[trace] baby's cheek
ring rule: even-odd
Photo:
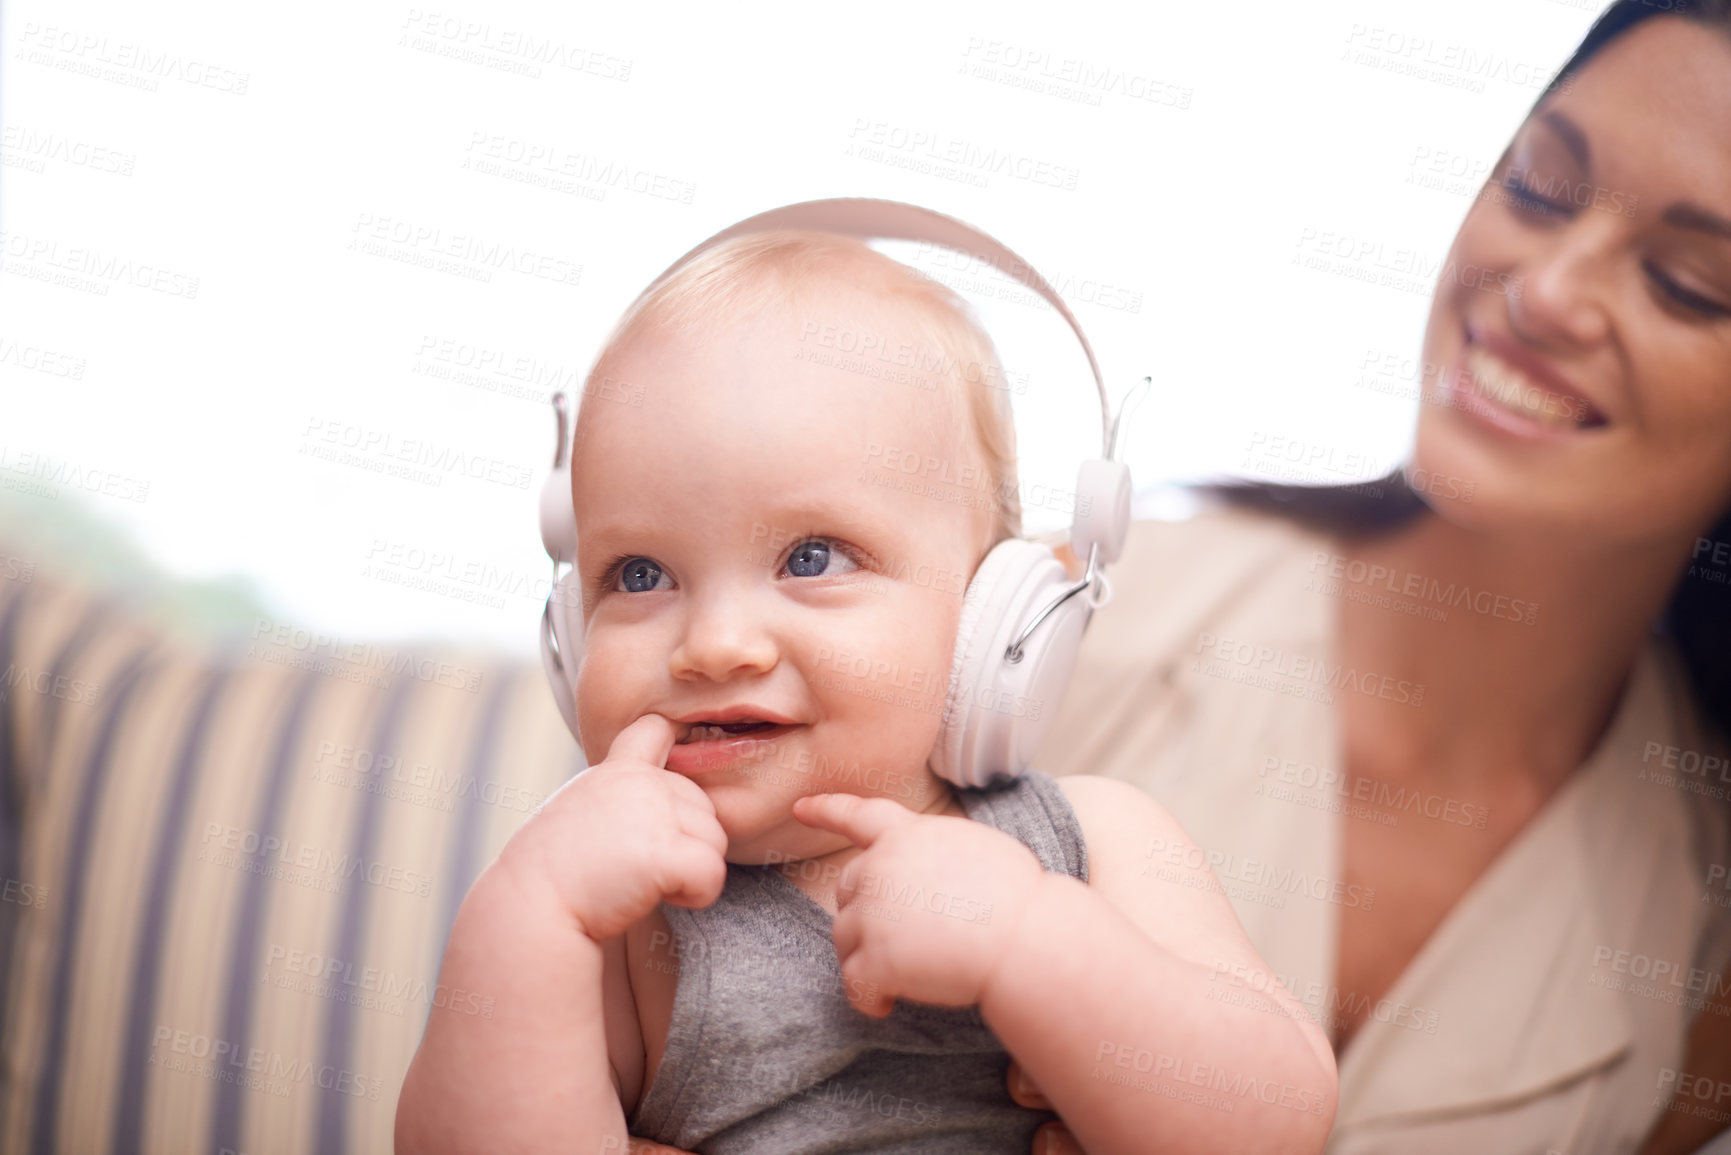
[[[634,664],[630,659],[629,648],[618,645],[605,635],[610,631],[598,630],[591,631],[577,679],[577,715],[585,752],[591,763],[601,761],[614,736],[637,716],[632,707],[633,701],[645,701],[633,675]]]
[[[965,586],[959,588],[949,585],[935,585],[915,590],[905,614],[910,623],[911,640],[918,646],[918,660],[924,665],[934,667],[946,678],[953,658],[964,598]]]

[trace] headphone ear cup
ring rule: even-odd
[[[984,663],[981,656],[987,644],[980,636],[996,632],[991,623],[983,621],[995,598],[1006,569],[1018,560],[1015,539],[995,545],[977,568],[964,593],[939,735],[929,762],[935,774],[958,785],[969,785],[957,773],[963,742],[969,728],[974,686]]]
[[[576,710],[577,677],[583,658],[584,633],[581,598],[581,585],[573,568],[560,578],[550,593],[544,612],[540,645],[544,669],[561,716],[574,739],[581,745]]]
[[[576,522],[571,490],[572,480],[568,461],[554,466],[544,483],[540,494],[538,511],[540,532],[545,550],[554,561],[574,564],[576,559]]]
[[[1034,616],[1074,583],[1048,547],[1025,539],[1009,539],[996,545],[979,566],[965,594],[940,733],[929,762],[934,773],[959,786],[983,786],[996,777],[1019,775],[1027,769],[1070,677],[1091,608],[1083,596],[1069,598],[1045,620],[1024,645],[1022,661],[1012,663],[1004,656],[1011,642]]]

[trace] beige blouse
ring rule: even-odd
[[[1329,1152],[1565,1152],[1571,1155],[1632,1151],[1669,1102],[1731,1112],[1731,1099],[1709,1099],[1683,1063],[1688,1027],[1711,996],[1731,994],[1723,977],[1731,950],[1731,854],[1725,820],[1731,783],[1724,746],[1703,735],[1671,649],[1656,640],[1643,652],[1611,726],[1595,751],[1466,893],[1357,1032],[1342,1057],[1339,1113]],[[1214,511],[1184,522],[1136,522],[1125,555],[1110,573],[1115,595],[1090,626],[1076,674],[1036,764],[1054,774],[1093,772],[1134,782],[1164,804],[1206,851],[1235,911],[1271,969],[1324,1025],[1363,996],[1334,989],[1338,911],[1378,901],[1373,889],[1341,880],[1339,832],[1344,821],[1480,823],[1484,815],[1456,799],[1412,794],[1368,798],[1365,783],[1343,783],[1334,700],[1347,693],[1371,693],[1422,709],[1423,689],[1332,660],[1335,614],[1341,597],[1387,597],[1390,613],[1497,614],[1518,630],[1527,608],[1415,578],[1356,582],[1335,576],[1331,541],[1287,521],[1241,511]]]

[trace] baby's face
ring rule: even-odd
[[[834,289],[799,310],[786,304],[684,338],[656,331],[616,349],[597,372],[642,388],[640,408],[610,400],[618,391],[601,391],[583,406],[572,476],[587,629],[577,700],[583,747],[598,761],[623,727],[650,711],[672,720],[679,740],[666,765],[705,789],[730,840],[728,859],[745,863],[826,853],[844,842],[794,821],[791,802],[800,795],[835,791],[891,797],[916,810],[936,805],[946,789],[926,766],[939,729],[963,591],[988,542],[990,489],[982,482],[964,401],[952,392],[870,375],[821,339],[826,325],[929,348],[902,307],[872,299],[843,301]]]

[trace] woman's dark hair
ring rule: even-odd
[[[1205,490],[1235,505],[1281,515],[1313,528],[1344,537],[1377,535],[1408,523],[1428,507],[1398,471],[1380,480],[1346,486],[1313,486],[1244,482],[1209,485]],[[1731,734],[1731,564],[1692,564],[1674,591],[1656,626],[1672,637],[1683,659],[1696,697],[1704,713],[1722,732]],[[1535,103],[1535,109],[1585,65],[1605,45],[1650,18],[1670,14],[1731,33],[1731,0],[1618,0],[1601,15]],[[1727,510],[1697,546],[1696,557],[1731,551],[1731,510]]]

